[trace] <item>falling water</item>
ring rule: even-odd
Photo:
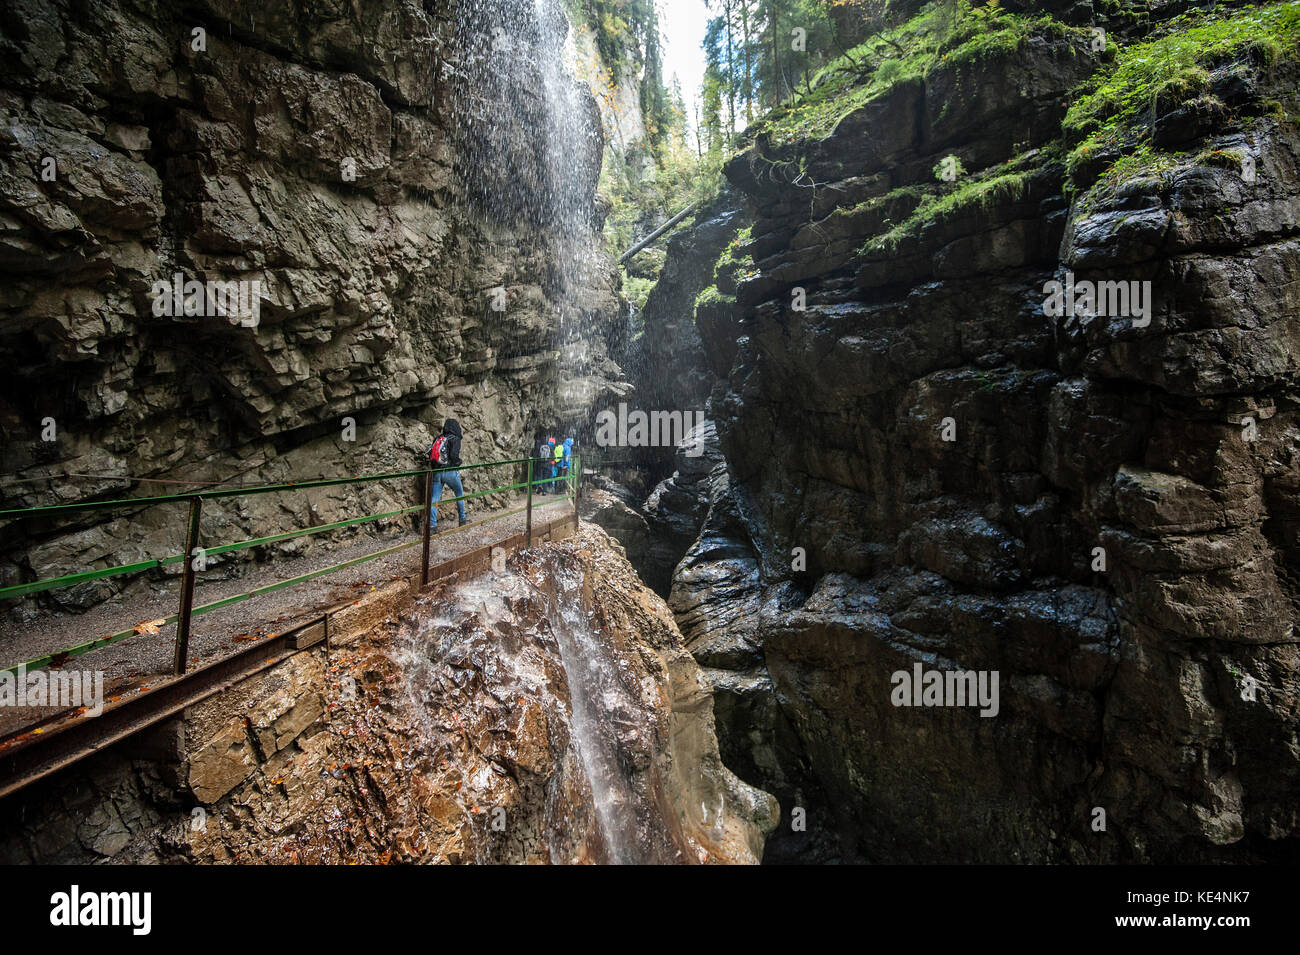
[[[691,861],[694,856],[666,796],[655,760],[657,688],[640,686],[637,670],[592,621],[592,612],[583,605],[580,572],[545,557],[534,573],[498,572],[450,587],[433,611],[406,628],[392,655],[399,665],[421,750],[438,760],[453,754],[456,737],[483,715],[484,704],[505,700],[520,707],[542,706],[553,760],[538,828],[551,862],[660,863]],[[491,805],[498,794],[488,792],[499,779],[490,765],[493,754],[461,755],[467,785],[456,793],[468,829],[473,830],[474,805]],[[489,837],[475,846],[473,857],[478,862],[499,861]]]
[[[551,625],[558,643],[570,691],[572,739],[590,787],[609,863],[632,864],[644,862],[638,835],[638,801],[620,764],[617,729],[619,724],[627,725],[636,719],[637,705],[624,685],[625,676],[608,643],[592,630],[576,592],[578,584],[572,573],[560,573],[556,582],[559,592],[549,605]]]
[[[548,25],[543,31],[543,86],[548,125],[553,137],[547,156],[551,181],[556,184],[554,194],[559,293],[559,308],[556,341],[560,355],[559,406],[562,410],[580,407],[583,396],[577,379],[590,356],[582,326],[581,289],[592,286],[598,262],[598,241],[593,229],[593,192],[604,150],[598,109],[588,89],[576,79],[573,70],[575,59],[570,28],[558,0],[533,0],[539,22]],[[589,181],[575,167],[575,157],[595,156],[595,177]]]
[[[606,266],[594,222],[594,193],[604,152],[598,108],[588,89],[574,75],[570,28],[560,0],[460,0],[454,14],[460,53],[449,66],[458,160],[457,171],[470,196],[488,218],[502,223],[528,222],[542,232],[550,273],[533,277],[546,291],[552,311],[552,347],[558,355],[554,393],[557,413],[574,416],[588,401],[585,385],[592,355],[583,334],[585,323],[593,319],[584,306],[584,292],[596,284],[599,271]]]

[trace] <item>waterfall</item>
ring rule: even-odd
[[[584,291],[598,285],[601,271],[607,267],[595,221],[594,194],[603,156],[603,136],[598,109],[588,88],[574,76],[571,30],[560,0],[460,0],[453,12],[460,53],[446,68],[451,73],[452,125],[457,143],[457,172],[469,195],[489,220],[531,222],[541,232],[550,271],[536,280],[546,290],[551,316],[551,346],[558,355],[553,412],[574,426],[591,401],[587,380],[593,355],[583,333],[585,323],[595,318],[584,310]]]
[[[605,640],[592,630],[576,593],[578,584],[572,572],[558,574],[558,593],[549,603],[549,617],[568,682],[571,712],[570,725],[573,742],[588,782],[606,853],[606,863],[633,864],[651,861],[643,857],[637,833],[637,800],[620,762],[616,725],[634,719],[635,705],[622,682],[621,666]]]
[[[583,405],[584,396],[577,378],[590,358],[586,337],[582,335],[581,288],[592,284],[598,263],[599,243],[592,226],[592,186],[575,170],[574,157],[588,155],[596,142],[597,172],[604,153],[599,114],[589,90],[574,75],[575,58],[570,28],[559,0],[533,0],[539,23],[543,24],[541,65],[546,116],[552,140],[547,155],[551,183],[559,285],[556,343],[559,352],[561,376],[557,393],[559,409],[566,418]]]
[[[474,862],[501,861],[502,852],[484,826],[474,829],[477,807],[499,805],[505,786],[499,766],[523,763],[525,750],[547,749],[544,798],[511,824],[519,829],[509,835],[522,841],[533,835],[545,861],[644,864],[696,861],[667,793],[655,753],[666,737],[657,684],[640,667],[633,649],[618,647],[610,634],[593,624],[593,612],[583,604],[581,573],[553,557],[541,556],[530,572],[497,572],[449,587],[438,601],[406,626],[390,655],[401,671],[413,735],[420,739],[419,755],[457,762],[466,784],[455,793],[467,830],[481,834],[471,853]],[[546,740],[530,739],[522,731],[509,736],[498,731],[530,706],[545,712]],[[459,746],[462,739],[475,741],[473,746]]]

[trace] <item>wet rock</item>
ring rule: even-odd
[[[259,765],[243,719],[237,718],[230,722],[193,757],[190,767],[189,784],[198,799],[206,804],[215,802],[248,777]]]
[[[1077,40],[1048,32],[966,69],[943,67],[873,98],[826,135],[777,146],[761,134],[725,168],[731,184],[753,208],[750,275],[696,309],[700,338],[715,383],[709,406],[726,464],[710,474],[709,514],[673,577],[671,607],[714,688],[722,756],[744,779],[807,811],[802,833],[787,816],[766,846],[771,860],[1241,862],[1293,857],[1300,830],[1282,804],[1300,766],[1293,751],[1296,547],[1296,251],[1300,142],[1292,128],[1226,105],[1282,96],[1295,66],[1213,68],[1213,100],[1161,105],[1153,134],[1176,149],[1168,171],[1089,192],[1114,156],[1077,164],[1067,193],[1059,122],[1076,83],[1100,64]],[[999,673],[999,712],[894,705],[890,677],[914,667]],[[928,193],[933,165],[952,151],[969,170],[1017,171],[1015,188],[884,238],[919,207],[903,185]],[[1149,315],[1045,315],[1044,284],[1069,272],[1078,280],[1150,283]],[[812,202],[782,169],[800,169],[820,186]],[[1087,824],[1096,805],[1114,820],[1103,840]],[[1090,4],[1059,4],[1075,22],[1089,22]],[[1240,156],[1268,167],[1247,183]],[[790,287],[805,288],[805,310],[790,308]]]
[[[714,267],[720,253],[747,221],[736,196],[726,189],[711,204],[695,213],[691,228],[674,233],[668,241],[664,266],[640,316],[645,330],[638,355],[633,360],[637,369],[637,392],[649,409],[702,411],[712,384],[712,376],[694,319],[695,300],[703,290],[712,284]]]

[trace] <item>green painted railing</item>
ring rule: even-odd
[[[179,612],[151,623],[160,627],[177,623],[173,669],[176,674],[185,673],[191,620],[195,616],[297,584],[422,544],[421,586],[428,584],[431,510],[436,505],[450,505],[499,493],[527,489],[527,505],[475,522],[476,526],[526,512],[527,540],[531,546],[534,488],[566,485],[567,491],[557,499],[574,501],[575,514],[580,490],[581,458],[574,454],[568,475],[534,477],[535,465],[550,466],[552,459],[524,458],[436,469],[424,469],[336,479],[324,479],[143,497],[13,509],[0,509],[0,521],[65,515],[85,511],[136,508],[183,502],[188,504],[185,553],[69,574],[0,588],[0,599],[10,599],[90,581],[143,572],[184,562]],[[422,528],[420,541],[411,541],[314,571],[195,607],[193,599],[198,560],[202,558],[395,517],[420,513]],[[281,533],[199,548],[200,520],[203,500],[289,492],[424,476],[424,504],[362,516]],[[436,473],[526,464],[526,480],[433,502],[432,487]],[[0,670],[14,673],[21,667],[34,669],[99,648],[137,634],[133,627]]]

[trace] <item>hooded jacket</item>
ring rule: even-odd
[[[447,438],[446,446],[448,466],[458,467],[463,463],[460,455],[462,436],[462,431],[457,419],[449,419],[445,421],[442,432]]]
[[[572,455],[573,442],[572,437],[564,440],[563,447],[564,448],[563,455],[564,461],[566,465],[570,463]]]

